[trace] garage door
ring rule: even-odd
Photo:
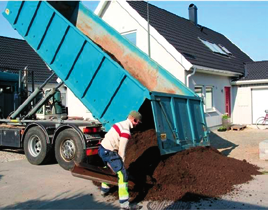
[[[252,123],[255,124],[256,120],[260,117],[265,115],[265,110],[268,110],[268,89],[253,89],[252,92]]]

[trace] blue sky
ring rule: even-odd
[[[180,16],[188,19],[188,7],[192,2],[198,7],[198,23],[213,30],[223,34],[255,61],[268,60],[268,1],[150,1],[148,2]],[[12,28],[2,15],[0,15],[0,36],[12,37],[21,39],[20,35]],[[86,4],[93,11],[99,2],[93,1],[88,1],[83,3]],[[0,11],[3,12],[6,6],[7,2],[3,1],[0,1]]]

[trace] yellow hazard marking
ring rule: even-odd
[[[11,120],[11,122],[16,123],[20,121],[17,120]]]
[[[168,138],[167,137],[166,133],[162,133],[161,135],[160,133],[160,137],[162,141],[164,141]]]
[[[8,16],[10,12],[10,10],[8,9],[6,9],[5,12]]]

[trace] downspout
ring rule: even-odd
[[[150,21],[149,10],[149,1],[147,1],[147,20],[148,26],[147,24],[148,39],[148,55],[151,59],[151,50],[150,47],[151,49],[150,42],[150,23],[149,19]]]
[[[196,69],[198,68],[194,67],[193,68],[193,72],[191,74],[187,75],[186,80],[186,85],[189,89],[189,81],[190,77],[191,77],[196,73]]]

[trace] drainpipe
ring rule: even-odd
[[[198,68],[194,67],[193,68],[193,72],[191,74],[187,75],[186,81],[186,85],[189,89],[189,81],[190,77],[191,77],[196,73],[196,69]]]
[[[147,1],[147,20],[148,26],[147,24],[148,39],[148,56],[151,57],[151,50],[150,47],[151,49],[150,42],[150,23],[149,19],[150,21],[149,10],[149,1]]]

